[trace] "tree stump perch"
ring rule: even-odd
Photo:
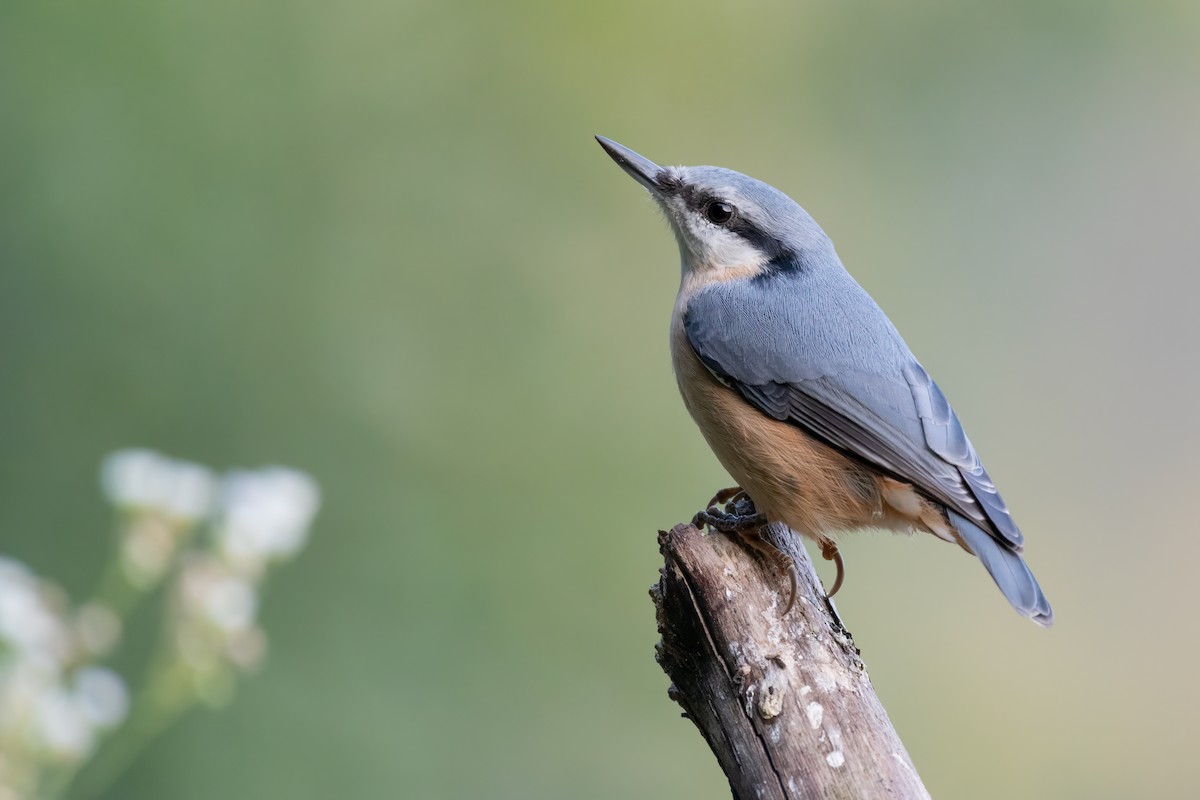
[[[798,536],[782,525],[771,525],[763,535],[795,558],[799,579],[794,606],[784,618],[789,586],[787,576],[732,538],[720,533],[705,534],[691,525],[680,524],[658,536],[664,563],[658,583],[651,588],[661,639],[655,657],[672,682],[668,692],[698,728],[726,774],[735,800],[798,800],[811,798],[900,799],[930,798],[873,689],[857,648],[827,598]]]

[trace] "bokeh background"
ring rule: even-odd
[[[0,10],[0,549],[86,595],[111,544],[95,470],[108,450],[135,444],[222,466],[285,462],[313,472],[326,496],[311,547],[275,581],[263,608],[271,658],[225,712],[196,712],[158,741],[107,797],[725,798],[728,788],[699,736],[666,698],[647,586],[657,577],[656,530],[687,518],[726,478],[681,408],[670,372],[665,330],[678,276],[675,245],[649,200],[591,141],[602,132],[664,163],[720,163],[768,180],[798,198],[833,237],[847,266],[885,308],[950,396],[1028,536],[1028,554],[1059,615],[1048,632],[1014,616],[977,563],[935,540],[866,534],[845,541],[849,580],[838,600],[892,717],[934,797],[1128,798],[1193,796],[1196,770],[1196,505],[1200,321],[1200,6],[1193,2],[636,3],[151,1],[72,4],[16,1]]]

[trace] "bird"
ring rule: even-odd
[[[977,557],[1015,610],[1039,625],[1050,627],[1055,615],[1023,556],[1024,538],[941,389],[917,360],[889,318],[843,266],[831,240],[806,211],[782,191],[739,172],[714,166],[661,166],[607,137],[595,136],[602,148],[660,207],[678,242],[682,274],[670,324],[670,356],[683,402],[715,455],[738,485],[718,493],[694,522],[738,534],[753,548],[776,556],[790,573],[795,600],[795,565],[761,535],[765,524],[777,522],[814,541],[839,570],[831,596],[842,584],[844,567],[834,535],[869,528],[933,534]]]

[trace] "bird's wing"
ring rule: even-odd
[[[905,482],[985,528],[1008,547],[1019,552],[1024,540],[943,393],[912,355],[879,308],[853,283],[855,307],[837,303],[812,312],[830,318],[802,321],[803,313],[759,290],[742,292],[725,284],[717,290],[704,290],[691,299],[682,319],[687,338],[701,360],[715,376],[769,416],[798,425],[833,446]],[[811,301],[799,309],[814,308]]]

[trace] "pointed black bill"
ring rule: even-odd
[[[659,176],[663,171],[661,167],[628,148],[603,136],[597,135],[596,140],[614,161],[626,172],[643,186],[656,195],[661,194],[663,188],[659,181]]]

